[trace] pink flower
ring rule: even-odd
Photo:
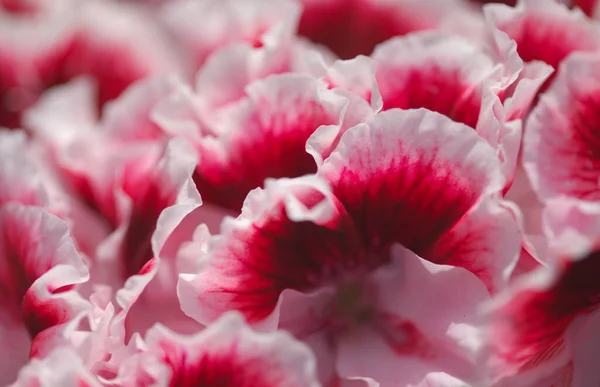
[[[97,102],[100,108],[108,101],[115,98],[135,81],[155,74],[178,70],[174,54],[169,48],[162,30],[143,14],[128,6],[118,6],[110,2],[67,0],[59,0],[40,5],[38,10],[30,17],[9,13],[0,8],[0,56],[2,64],[0,68],[0,126],[21,127],[20,115],[33,104],[44,90],[82,75],[88,75],[97,82]]]
[[[393,109],[379,115],[371,122],[346,130],[338,147],[321,165],[316,176],[270,181],[265,187],[251,192],[246,200],[241,217],[224,221],[222,232],[206,254],[204,266],[197,275],[183,275],[178,289],[183,311],[205,325],[229,309],[239,310],[251,322],[262,329],[286,328],[309,343],[319,356],[321,380],[325,382],[336,377],[369,377],[385,386],[420,382],[430,371],[440,371],[475,380],[479,377],[473,363],[477,347],[476,333],[477,305],[488,297],[485,285],[492,293],[503,288],[519,250],[519,234],[512,213],[495,196],[504,183],[492,149],[470,129],[435,113],[423,110],[407,111]],[[447,290],[460,285],[464,290],[455,294]],[[459,158],[457,152],[469,149]]]
[[[46,355],[54,346],[61,342],[61,332],[70,321],[86,310],[87,304],[74,289],[88,279],[88,271],[84,262],[77,252],[68,234],[68,228],[64,222],[40,208],[14,203],[8,203],[0,206],[0,290],[2,302],[0,304],[0,342],[4,349],[0,363],[0,383],[5,384],[14,381],[20,367],[26,364],[29,356],[37,357]]]
[[[203,332],[190,336],[178,335],[159,325],[148,331],[145,340],[145,348],[138,354],[124,362],[119,375],[108,385],[129,386],[188,386],[209,385],[232,386],[289,386],[316,387],[320,385],[316,378],[314,358],[309,349],[283,332],[269,333],[256,333],[246,326],[239,315],[229,314],[216,321]]]
[[[487,334],[492,348],[490,362],[494,376],[499,379],[498,386],[527,386],[550,385],[586,386],[598,383],[600,376],[590,359],[597,356],[598,309],[600,290],[597,279],[600,261],[597,255],[597,241],[600,230],[598,220],[598,203],[584,203],[569,199],[552,199],[544,214],[546,234],[549,242],[549,267],[540,269],[521,279],[517,285],[496,301],[491,313],[491,320]]]
[[[573,54],[561,67],[554,83],[542,97],[527,123],[527,131],[524,138],[524,164],[537,194],[543,200],[562,195],[595,201],[599,198],[598,179],[594,172],[596,164],[595,129],[599,120],[597,114],[597,91],[600,86],[600,73],[596,70],[600,57],[596,54]]]
[[[575,51],[595,51],[600,47],[599,32],[598,27],[577,10],[570,11],[563,5],[554,0],[520,0],[515,8],[502,5],[487,5],[485,12],[490,24],[504,32],[517,43],[517,52],[525,62],[542,61],[557,69],[562,61]],[[549,80],[542,90],[550,84]]]

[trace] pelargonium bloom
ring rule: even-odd
[[[179,70],[174,53],[169,47],[162,30],[141,12],[129,6],[113,4],[109,2],[93,1],[62,0],[47,3],[32,15],[17,15],[0,10],[0,54],[3,59],[0,68],[0,99],[1,103],[0,126],[21,127],[20,116],[25,110],[35,103],[42,92],[50,87],[64,83],[78,76],[87,75],[97,82],[97,100],[99,107],[118,96],[134,81],[156,74]]]
[[[600,287],[597,278],[600,273],[600,260],[598,254],[599,219],[600,209],[597,203],[580,202],[573,199],[557,198],[550,201],[544,215],[545,229],[549,243],[547,262],[549,267],[540,269],[521,279],[517,285],[495,302],[490,312],[490,322],[487,333],[491,346],[489,364],[498,386],[535,386],[548,385],[585,386],[597,384],[600,380],[600,375],[594,362],[589,360],[598,356],[598,340]]]
[[[520,0],[514,8],[502,5],[488,5],[485,10],[486,15],[489,25],[504,32],[517,43],[517,50],[521,58],[526,62],[535,61],[542,61],[557,69],[562,61],[575,51],[596,51],[600,46],[599,27],[577,10],[570,10],[555,0]]]
[[[600,100],[600,73],[597,69],[600,59],[599,54],[574,54],[561,65],[555,82],[542,97],[527,123],[528,130],[525,134],[523,155],[525,168],[537,194],[543,200],[561,195],[565,195],[585,200],[597,201],[600,197],[600,191],[598,186],[597,155],[600,149],[597,145],[597,127],[600,123],[597,111]]]
[[[0,383],[4,385],[13,382],[21,366],[25,364],[30,356],[43,356],[51,350],[56,341],[61,341],[61,331],[68,322],[87,309],[87,304],[75,290],[78,285],[86,281],[89,275],[87,267],[73,245],[66,223],[41,208],[14,203],[8,203],[0,207],[0,273],[1,281],[0,290],[2,302],[0,304],[0,342],[3,348],[0,370]]]
[[[205,325],[229,309],[239,310],[248,321],[263,329],[288,329],[311,345],[319,357],[321,378],[325,383],[339,377],[368,376],[385,386],[421,382],[429,372],[438,371],[473,380],[479,376],[473,364],[477,343],[474,327],[477,320],[477,305],[504,286],[518,253],[520,237],[512,211],[496,197],[504,182],[492,149],[469,128],[426,110],[405,111],[393,109],[378,115],[370,122],[356,126],[345,132],[336,150],[320,165],[317,175],[269,181],[265,187],[250,192],[239,218],[226,220],[206,256],[204,266],[197,275],[181,275],[179,294],[183,311]],[[447,290],[457,286],[465,287],[457,293]],[[367,359],[359,353],[370,353]]]
[[[392,108],[424,108],[441,113],[456,121],[472,127],[482,137],[498,150],[498,156],[508,180],[507,187],[512,183],[521,137],[521,125],[518,120],[529,110],[529,106],[539,87],[550,73],[546,66],[525,67],[515,51],[515,45],[502,36],[495,36],[496,41],[488,47],[480,45],[461,37],[445,34],[439,31],[432,31],[395,38],[381,44],[374,50],[373,59],[377,81],[385,110]]]
[[[240,315],[229,314],[216,321],[205,330],[192,336],[184,336],[176,334],[163,326],[157,325],[146,333],[144,350],[123,362],[118,376],[108,384],[124,387],[133,386],[237,386],[247,386],[316,387],[320,386],[315,373],[316,366],[314,358],[309,349],[284,332],[268,333],[256,333],[245,325]]]

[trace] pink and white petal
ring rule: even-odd
[[[119,178],[119,186],[126,198],[128,206],[124,220],[117,230],[119,242],[117,254],[104,257],[113,262],[112,268],[106,273],[114,277],[115,262],[123,267],[117,269],[125,277],[138,273],[145,263],[159,252],[153,252],[153,247],[159,248],[180,219],[193,209],[202,203],[191,179],[192,172],[196,165],[197,156],[191,146],[181,139],[174,139],[165,145],[155,144],[126,161],[126,164],[121,166],[122,174]],[[152,238],[163,210],[180,203],[182,207],[173,207],[174,217],[158,237],[160,241],[158,245],[153,245]]]
[[[204,108],[192,88],[182,81],[178,81],[176,88],[171,94],[167,96],[157,103],[151,114],[151,120],[164,132],[171,137],[181,137],[187,139],[190,143],[197,144],[204,135],[215,134],[212,127],[204,121]]]
[[[107,104],[104,111],[100,130],[104,131],[113,140],[125,142],[131,142],[163,139],[165,135],[161,128],[152,120],[152,111],[162,100],[175,91],[178,85],[176,79],[170,76],[159,76],[140,81],[133,84],[117,99]]]
[[[13,203],[3,206],[0,210],[0,272],[2,301],[0,307],[1,337],[6,349],[1,363],[10,368],[1,373],[2,377],[14,378],[20,365],[15,365],[14,361],[26,360],[31,348],[32,355],[44,352],[49,349],[48,345],[57,331],[52,329],[68,322],[87,308],[87,303],[72,289],[88,279],[87,268],[75,249],[68,233],[67,224],[38,207],[29,207]],[[32,347],[32,338],[37,341]],[[12,380],[1,380],[7,384]]]
[[[471,273],[461,268],[434,264],[418,257],[406,249],[397,246],[392,253],[393,257],[390,265],[382,267],[371,275],[369,282],[377,295],[375,307],[378,319],[368,336],[373,337],[373,345],[378,346],[382,356],[374,356],[365,346],[362,350],[357,346],[351,351],[340,350],[338,365],[341,375],[350,376],[349,371],[356,375],[369,376],[383,385],[410,385],[418,382],[431,372],[446,372],[456,377],[473,382],[481,377],[475,363],[481,343],[478,326],[481,322],[479,311],[480,303],[489,300],[489,294],[482,283]],[[366,345],[366,330],[355,338],[351,331],[347,336],[348,344],[340,339],[341,346],[356,345],[355,339]],[[389,366],[406,368],[406,373],[396,371]],[[381,360],[388,365],[375,365]],[[405,378],[402,383],[393,378]],[[365,357],[359,354],[370,354]]]
[[[248,321],[264,329],[274,329],[278,324],[281,293],[287,289],[303,292],[314,290],[323,281],[341,274],[346,266],[359,266],[373,264],[364,254],[353,224],[324,181],[311,175],[292,179],[268,180],[264,189],[256,189],[249,194],[242,214],[236,219],[226,219],[222,226],[222,235],[215,237],[213,248],[209,252],[205,268],[195,275],[181,275],[178,289],[182,310],[188,315],[205,325],[227,310],[235,309],[241,311]]]
[[[15,317],[19,315],[18,307],[13,310],[9,310],[3,306],[0,310],[0,341],[3,351],[0,357],[0,384],[7,385],[15,380],[18,370],[27,363],[29,357],[29,353],[31,342],[31,337],[19,319]]]
[[[542,216],[542,227],[547,240],[549,251],[563,255],[576,256],[584,255],[598,247],[600,231],[600,203],[583,201],[574,198],[560,197],[548,201]]]
[[[280,39],[293,34],[300,11],[299,6],[294,2],[286,0],[276,2],[261,0],[252,0],[248,1],[232,0],[218,1],[212,0],[200,2],[186,0],[173,2],[164,7],[164,19],[177,38],[181,41],[193,64],[193,70],[198,70],[212,53],[231,44],[243,42],[255,47],[260,47],[272,39]]]
[[[69,235],[67,226],[64,222],[40,208],[23,206],[18,204],[7,204],[0,211],[0,218],[2,230],[2,246],[1,250],[3,254],[2,267],[3,284],[2,289],[6,302],[17,302],[23,309],[23,316],[30,332],[33,336],[47,328],[67,321],[80,311],[77,304],[73,302],[76,298],[72,288],[88,279],[88,268],[77,252]],[[39,239],[39,235],[44,235],[44,239]]]
[[[187,386],[219,384],[225,386],[283,386],[288,387],[299,386],[315,387],[319,386],[315,373],[315,361],[308,348],[284,332],[264,333],[256,333],[245,325],[241,316],[231,313],[216,321],[204,331],[194,336],[180,336],[161,326],[156,326],[149,331],[146,340],[149,349],[142,356],[142,363],[145,359],[147,364],[152,366],[145,370],[148,377],[166,385],[183,385]]]
[[[27,111],[24,117],[25,126],[32,132],[34,137],[40,141],[53,151],[58,152],[81,136],[82,133],[89,133],[98,121],[98,113],[96,107],[96,98],[97,88],[89,76],[78,77],[63,85],[55,87],[45,92],[35,105]],[[79,107],[74,112],[72,106]]]
[[[99,282],[114,284],[118,289],[126,278],[125,286],[116,293],[116,301],[120,308],[112,324],[113,335],[123,339],[139,329],[145,329],[161,318],[178,317],[186,319],[177,308],[176,289],[177,276],[173,254],[181,243],[192,236],[193,229],[187,230],[180,227],[184,219],[202,203],[191,177],[191,173],[196,163],[195,151],[179,138],[169,142],[161,158],[153,160],[149,169],[131,170],[131,175],[126,175],[125,188],[133,205],[130,219],[109,238],[99,251],[95,272],[102,271]],[[150,315],[144,311],[144,305],[151,310],[162,309],[167,304],[174,309],[172,314]],[[135,222],[146,222],[142,227]],[[121,275],[114,279],[116,270]]]
[[[567,349],[566,333],[569,328],[578,316],[584,316],[598,306],[600,288],[596,280],[600,261],[595,251],[583,256],[569,257],[558,260],[555,266],[534,272],[523,280],[508,293],[496,301],[491,311],[491,319],[487,332],[490,339],[491,356],[489,362],[493,375],[508,376],[516,374],[532,379],[550,375],[557,367],[564,366],[569,362],[570,354]]]
[[[265,178],[296,177],[315,172],[317,168],[313,158],[305,150],[307,139],[322,125],[339,125],[347,100],[333,92],[325,89],[319,82],[309,76],[296,74],[274,75],[255,82],[247,88],[248,99],[241,103],[238,109],[229,113],[229,119],[223,122],[224,129],[221,135],[215,138],[209,136],[198,144],[200,159],[194,179],[205,201],[239,211],[246,195],[251,190],[262,185]]]
[[[178,254],[186,243],[192,244],[194,252],[206,250],[210,235],[204,224],[198,227],[198,234],[186,217],[195,215],[191,213],[200,207],[201,201],[190,177],[182,188],[174,205],[163,210],[157,222],[155,231],[152,236],[152,250],[160,262],[156,271],[128,311],[125,323],[128,331],[143,333],[155,323],[158,322],[179,333],[187,333],[199,331],[203,327],[181,311],[177,294],[177,285],[179,274],[184,273],[195,273],[198,269],[191,271],[182,271],[182,268],[188,267],[197,262],[192,262],[192,257],[185,256],[185,252]],[[155,310],[164,311],[160,315],[156,315]],[[194,256],[193,260],[199,260],[200,256]]]
[[[0,56],[2,64],[0,68],[0,126],[15,128],[21,127],[21,116],[24,110],[31,106],[35,102],[44,86],[43,72],[45,66],[53,66],[54,56],[60,56],[73,32],[73,1],[65,1],[45,2],[44,6],[34,15],[17,15],[0,8]]]
[[[46,358],[42,360],[34,359],[20,371],[17,381],[10,387],[52,387],[56,386],[73,387],[101,387],[100,383],[84,366],[75,351],[65,346],[54,351]]]
[[[491,294],[504,290],[508,284],[510,277],[519,257],[521,246],[521,233],[519,225],[520,214],[518,208],[511,203],[488,197],[478,203],[451,229],[446,233],[429,249],[423,252],[422,256],[435,263],[463,267],[475,274],[486,286]]]
[[[26,205],[46,205],[48,200],[46,193],[43,188],[41,178],[32,161],[28,156],[30,151],[24,131],[9,131],[0,129],[0,207],[9,202],[17,202]]]
[[[525,64],[517,79],[511,87],[512,91],[510,97],[503,100],[505,120],[510,121],[518,119],[524,119],[529,112],[533,105],[537,94],[544,84],[554,72],[553,67],[541,61],[533,61]]]
[[[449,36],[440,32],[422,32],[392,39],[378,46],[373,54],[373,60],[384,109],[399,108],[405,109],[424,108],[443,114],[457,121],[475,128],[480,114],[482,97],[481,87],[485,81],[499,75],[500,67],[477,45],[457,36]],[[440,97],[440,90],[444,90],[443,98]]]
[[[132,5],[92,1],[78,3],[76,23],[78,31],[69,50],[60,66],[68,80],[78,75],[89,74],[96,80],[98,88],[98,101],[101,106],[108,101],[117,97],[133,82],[152,75],[180,71],[179,60],[163,31],[141,10]]]
[[[513,202],[519,207],[522,214],[522,219],[521,229],[523,232],[523,237],[522,246],[532,258],[540,262],[547,262],[549,257],[548,251],[548,245],[545,234],[542,227],[542,216],[545,206],[538,198],[531,186],[531,184],[522,166],[518,166],[515,172],[515,177],[511,186],[504,198]]]
[[[394,242],[400,243],[418,254],[432,246],[442,235],[453,227],[459,220],[484,194],[500,190],[504,183],[494,151],[472,129],[453,121],[442,115],[424,109],[404,111],[397,108],[379,114],[369,123],[359,125],[347,131],[343,136],[339,146],[319,170],[319,175],[327,180],[336,196],[361,230],[364,243],[376,249],[385,247]]]
[[[342,338],[338,346],[338,355],[337,368],[340,375],[347,378],[367,375],[381,386],[411,386],[416,385],[424,379],[426,375],[435,370],[435,368],[415,357],[398,355],[378,333],[371,327],[365,326],[354,331],[351,336]]]
[[[556,69],[562,60],[574,51],[595,51],[600,45],[598,28],[578,10],[569,10],[563,5],[553,0],[521,0],[515,8],[497,4],[486,6],[486,17],[489,23],[505,33],[517,43],[517,52],[524,61],[542,60]]]
[[[308,139],[306,143],[306,152],[310,154],[319,168],[322,165],[324,160],[328,158],[338,145],[344,133],[349,129],[359,124],[372,120],[378,111],[374,110],[370,104],[362,98],[345,90],[339,89],[335,89],[335,93],[347,99],[346,105],[340,117],[340,123],[333,125],[322,125],[318,127]]]
[[[568,58],[560,67],[556,80],[543,96],[527,122],[527,129],[524,136],[523,163],[533,187],[540,199],[545,200],[562,194],[586,200],[597,200],[600,196],[598,185],[598,139],[595,131],[600,121],[597,112],[597,108],[600,101],[600,72],[598,68],[600,61],[600,55],[594,54],[577,53]]]
[[[506,183],[503,192],[509,190],[515,176],[522,137],[522,121],[518,120],[507,122],[505,115],[505,109],[495,87],[491,87],[487,82],[483,87],[482,94],[482,102],[476,129],[477,134],[487,141],[490,146],[496,150],[496,156],[500,163],[502,172],[506,179]]]
[[[362,98],[370,103],[373,110],[377,112],[382,108],[382,102],[375,76],[375,71],[371,58],[361,55],[349,60],[336,60],[333,64],[328,64],[326,58],[316,53],[311,57],[307,59],[307,72],[314,77],[322,79],[329,88],[340,88],[356,95]]]

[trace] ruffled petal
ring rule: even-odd
[[[600,287],[596,279],[600,269],[596,243],[600,224],[598,217],[600,209],[597,205],[593,208],[587,204],[573,201],[565,203],[552,201],[547,209],[545,220],[548,224],[550,247],[550,251],[555,257],[549,267],[535,271],[521,281],[505,295],[496,301],[491,314],[490,334],[492,351],[491,364],[496,375],[509,376],[526,380],[534,380],[544,377],[561,378],[555,371],[562,367],[567,367],[572,358],[571,341],[567,334],[569,330],[576,329],[576,318],[585,317],[598,308],[600,301]],[[555,223],[560,220],[561,225],[557,228]]]
[[[296,177],[315,172],[317,168],[313,159],[305,150],[307,140],[320,126],[338,124],[347,100],[325,89],[316,81],[307,76],[287,74],[289,75],[274,76],[254,83],[247,88],[248,99],[242,103],[236,111],[230,113],[230,119],[223,122],[222,134],[216,138],[207,137],[198,144],[200,160],[195,177],[198,189],[205,201],[220,205],[239,212],[244,199],[249,191],[262,185],[265,178]]]
[[[72,241],[69,236],[66,224],[54,216],[37,207],[29,207],[18,204],[7,204],[0,209],[0,268],[2,301],[0,306],[1,330],[1,338],[5,348],[0,379],[3,384],[13,381],[21,362],[27,359],[31,347],[32,355],[47,353],[54,335],[59,334],[55,328],[70,321],[87,308],[87,303],[72,289],[88,279],[87,267],[75,249]]]
[[[600,45],[600,37],[598,28],[594,25],[579,11],[571,11],[562,4],[554,0],[520,0],[515,8],[499,4],[489,5],[485,8],[486,19],[490,25],[504,32],[517,43],[517,51],[522,59],[527,62],[537,60],[542,61],[557,69],[562,61],[570,54],[577,51],[596,51]]]
[[[52,387],[56,386],[67,387],[100,387],[101,385],[97,379],[85,368],[77,354],[72,349],[62,347],[54,351],[46,358],[42,360],[34,359],[19,372],[19,376],[16,382],[10,387],[31,387],[35,386],[44,387]]]
[[[235,220],[226,220],[223,225],[222,235],[215,240],[215,247],[210,251],[204,268],[196,275],[181,275],[178,291],[183,312],[199,321],[206,324],[228,309],[240,310],[249,322],[260,324],[265,327],[276,327],[278,323],[278,303],[283,290],[310,291],[327,280],[343,273],[345,268],[373,264],[365,256],[351,220],[330,192],[326,184],[313,176],[287,180],[268,181],[264,190],[257,189],[248,196],[242,215]]]
[[[365,245],[375,249],[384,248],[393,242],[397,242],[419,254],[429,248],[461,219],[485,192],[493,192],[503,185],[503,180],[492,149],[469,128],[454,122],[443,116],[423,109],[407,111],[395,109],[379,114],[372,122],[356,126],[345,133],[337,149],[319,170],[319,174],[328,180],[335,195],[358,226]]]
[[[126,386],[150,386],[157,382],[161,385],[196,386],[201,385],[242,386],[290,386],[315,387],[319,386],[315,373],[315,362],[308,348],[296,341],[286,333],[280,332],[266,334],[256,333],[246,326],[239,315],[230,314],[224,316],[202,332],[192,336],[180,336],[161,326],[157,326],[151,329],[146,337],[147,349],[140,357],[137,374],[125,369],[119,385]]]
[[[482,104],[482,93],[481,88],[485,81],[491,79],[497,74],[499,69],[491,58],[478,46],[464,39],[437,32],[426,32],[393,39],[377,47],[373,55],[377,79],[383,100],[384,109],[399,108],[405,109],[424,108],[446,115],[454,120],[476,128]]]
[[[423,252],[423,256],[436,263],[463,267],[475,274],[482,280],[492,294],[502,290],[506,287],[515,266],[521,250],[521,233],[517,219],[519,215],[517,208],[513,208],[509,203],[487,198],[480,202],[454,227],[440,238],[430,249]]]
[[[573,54],[561,67],[555,82],[542,97],[539,104],[533,111],[527,123],[527,128],[524,138],[523,162],[534,189],[541,199],[547,199],[560,195],[566,195],[587,200],[597,200],[600,196],[597,170],[600,166],[598,159],[599,150],[596,129],[600,123],[597,109],[600,102],[600,73],[597,68],[600,63],[600,56],[593,54]]]
[[[11,202],[17,202],[26,205],[36,205],[43,206],[47,204],[48,200],[46,193],[43,188],[40,176],[32,162],[28,156],[29,151],[27,148],[25,133],[18,131],[12,131],[0,130],[0,207],[5,204]]]
[[[300,10],[296,2],[285,0],[276,2],[261,0],[252,0],[246,1],[234,0],[216,1],[212,0],[200,2],[184,0],[172,2],[165,7],[164,18],[176,37],[182,42],[187,53],[191,58],[195,70],[199,69],[211,54],[232,44],[243,43],[259,48],[274,38],[284,35],[291,35],[296,25]]]

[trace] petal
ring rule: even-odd
[[[496,373],[507,375],[516,373],[542,377],[558,367],[567,363],[569,354],[565,349],[566,332],[576,317],[585,315],[597,307],[600,301],[600,287],[596,281],[600,263],[599,254],[595,251],[584,256],[568,257],[558,261],[555,268],[536,271],[508,294],[498,301],[491,315],[492,321],[488,332],[493,350],[492,363]]]
[[[17,381],[10,386],[15,387],[30,387],[34,386],[45,387],[61,386],[68,387],[100,387],[101,385],[83,365],[80,359],[74,351],[68,348],[61,348],[56,350],[48,357],[42,360],[33,360],[25,367],[20,372]]]
[[[98,87],[98,102],[101,106],[108,101],[118,97],[130,84],[145,77],[177,70],[176,58],[160,28],[140,10],[126,5],[101,2],[76,3],[76,33],[63,56],[56,65],[56,69],[50,75],[54,80],[54,85],[77,76],[88,74],[94,78]]]
[[[313,176],[307,176],[303,178],[268,181],[264,190],[255,190],[247,198],[243,214],[235,220],[227,220],[223,223],[222,236],[215,239],[214,246],[209,253],[205,268],[196,275],[181,275],[178,291],[183,311],[198,321],[206,324],[228,309],[240,310],[250,323],[260,323],[265,327],[277,326],[277,306],[282,292],[286,289],[301,291],[311,290],[325,281],[342,273],[346,267],[373,264],[365,258],[351,221],[329,191],[325,183]]]
[[[596,69],[600,63],[600,56],[589,54],[574,54],[561,66],[556,80],[533,111],[527,123],[527,128],[524,138],[523,162],[535,191],[541,199],[547,199],[563,194],[582,199],[594,200],[600,197],[596,170],[599,166],[597,158],[598,151],[596,144],[598,140],[595,131],[600,122],[597,112],[597,105],[600,101],[600,72]]]
[[[319,170],[319,174],[328,180],[335,195],[358,226],[366,245],[376,249],[397,242],[419,254],[430,247],[462,217],[479,199],[485,192],[496,191],[503,183],[498,164],[493,155],[494,151],[471,129],[436,113],[424,109],[405,111],[394,109],[379,114],[372,122],[356,126],[345,133],[338,147]]]
[[[179,305],[176,289],[179,273],[195,273],[199,270],[194,267],[202,254],[206,250],[210,234],[203,223],[195,230],[188,218],[195,216],[194,212],[200,204],[193,182],[189,179],[181,190],[175,204],[163,210],[157,222],[155,231],[152,236],[152,250],[157,258],[151,267],[144,266],[138,276],[146,278],[125,291],[130,293],[128,301],[122,301],[122,306],[127,310],[125,322],[128,333],[137,332],[142,334],[154,324],[158,322],[179,333],[197,332],[202,326],[184,314]],[[156,310],[164,312],[156,316]],[[116,297],[123,296],[120,290]]]
[[[236,0],[226,0],[224,1],[207,1],[203,2],[189,1],[180,1],[172,2],[165,7],[165,19],[170,28],[174,31],[176,37],[183,43],[186,50],[191,57],[195,70],[199,69],[213,52],[232,44],[242,42],[258,47],[284,30],[286,35],[290,35],[297,23],[299,8],[297,4],[288,0],[274,2],[259,0],[242,1]]]
[[[123,92],[121,96],[107,105],[103,115],[102,130],[107,132],[110,137],[116,140],[127,142],[161,139],[164,135],[163,131],[151,120],[151,113],[155,107],[164,98],[171,94],[176,88],[176,80],[170,77],[154,77],[136,83]]]
[[[202,203],[197,191],[191,179],[192,172],[196,164],[196,155],[191,146],[181,139],[173,139],[164,145],[154,144],[148,147],[130,149],[129,159],[119,166],[123,170],[113,195],[122,192],[126,206],[123,215],[123,221],[98,252],[95,270],[100,282],[120,286],[124,280],[140,271],[148,261],[157,255],[172,231],[185,216]],[[165,222],[158,228],[161,219]]]
[[[475,128],[480,114],[482,98],[480,89],[485,80],[489,79],[499,70],[490,57],[478,46],[464,39],[436,32],[426,32],[393,39],[377,47],[373,55],[377,78],[385,109],[398,108],[406,109],[417,108],[425,108],[446,115],[454,120]]]
[[[313,57],[309,59],[309,63],[307,71],[313,76],[321,79],[331,88],[340,88],[354,94],[371,103],[373,110],[377,111],[381,109],[381,97],[375,77],[375,70],[371,58],[361,55],[349,60],[336,60],[333,64],[329,65],[324,57],[316,53]]]
[[[317,81],[307,76],[288,74],[270,77],[254,83],[247,88],[248,100],[241,105],[239,110],[230,113],[231,119],[224,122],[224,129],[221,135],[216,138],[208,137],[198,145],[201,160],[196,171],[195,180],[199,190],[205,201],[220,205],[235,211],[240,209],[244,199],[249,191],[262,185],[265,178],[294,177],[316,172],[315,162],[305,149],[307,140],[312,133],[322,125],[338,124],[343,109],[347,103],[346,99],[322,88]]]
[[[305,36],[313,41],[327,46],[343,59],[350,59],[360,54],[370,55],[376,45],[392,37],[415,31],[435,28],[448,13],[466,8],[460,1],[448,1],[441,3],[401,2],[395,3],[387,1],[371,0],[361,0],[350,3],[340,0],[317,1],[313,0],[303,0],[304,9],[300,22],[299,31],[300,35]]]
[[[3,359],[0,363],[10,368],[3,370],[1,382],[7,383],[13,381],[20,364],[14,364],[26,359],[33,338],[32,354],[46,352],[55,335],[60,331],[52,329],[70,321],[88,306],[72,288],[88,279],[87,268],[75,249],[69,236],[66,224],[54,216],[37,207],[28,207],[18,204],[6,204],[0,211],[0,272],[2,301],[0,305],[0,337],[7,351],[3,352]]]
[[[480,202],[454,227],[446,233],[428,250],[424,252],[423,256],[436,263],[463,267],[477,275],[487,287],[489,291],[493,294],[505,288],[519,256],[521,248],[521,234],[517,220],[518,214],[518,209],[512,208],[509,203],[487,198]]]
[[[144,370],[152,377],[167,385],[193,386],[202,385],[243,386],[319,386],[315,373],[315,362],[309,350],[286,333],[280,332],[265,334],[255,333],[246,326],[239,315],[231,314],[224,316],[202,332],[194,336],[179,336],[160,326],[155,327],[147,334],[148,351],[143,355],[147,365],[152,360],[162,363]],[[138,377],[138,383],[142,380]]]
[[[595,51],[600,45],[598,30],[580,11],[570,11],[563,5],[553,0],[523,0],[514,8],[503,5],[488,5],[485,10],[486,18],[490,24],[503,31],[512,39],[516,41],[518,54],[526,62],[541,60],[557,69],[562,61],[571,53],[577,51]]]
[[[26,140],[25,133],[18,131],[12,131],[0,130],[0,207],[9,202],[18,202],[27,205],[45,205],[47,202],[47,196],[43,189],[41,179],[35,167],[28,156],[29,151]]]
[[[382,317],[374,327],[349,332],[340,339],[338,370],[342,376],[369,376],[382,385],[416,385],[431,372],[447,372],[456,377],[474,381],[480,376],[474,360],[480,346],[477,328],[480,322],[478,308],[489,296],[483,284],[472,274],[461,268],[437,265],[424,260],[406,250],[399,248],[394,251],[392,263],[375,271],[370,279],[377,292],[376,313]]]

